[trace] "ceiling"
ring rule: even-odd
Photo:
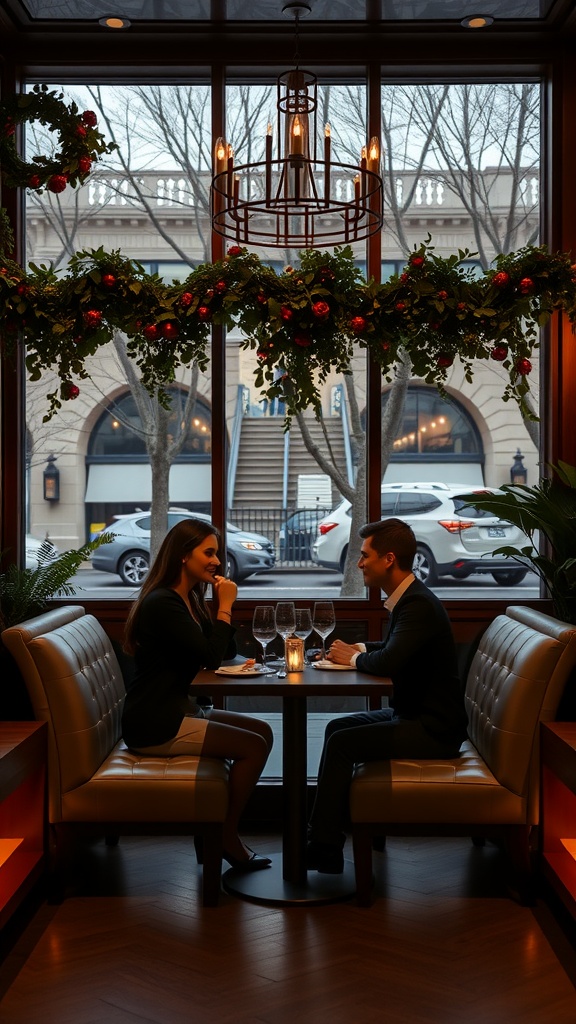
[[[20,31],[77,24],[96,25],[101,17],[113,15],[129,19],[133,26],[155,25],[158,29],[164,25],[233,22],[280,22],[293,15],[282,12],[287,0],[3,0],[7,14]],[[480,13],[492,15],[497,25],[523,25],[556,26],[562,23],[574,6],[572,0],[308,0],[311,11],[306,17],[309,22],[343,22],[350,23],[375,22],[412,24],[417,23],[459,24],[462,18]]]
[[[293,14],[282,10],[290,0],[0,0],[0,52],[16,65],[40,68],[77,61],[79,67],[98,66],[106,75],[126,64],[177,66],[220,63],[261,65],[291,61],[294,53],[295,28]],[[311,63],[384,62],[393,65],[401,57],[434,64],[478,59],[504,67],[518,62],[520,52],[527,64],[549,60],[576,37],[576,0],[307,0],[311,11],[300,19],[299,40],[302,59]],[[465,17],[478,14],[489,15],[493,22],[486,28],[472,30],[461,25]],[[115,30],[102,26],[101,19],[111,15],[128,20],[128,27]]]

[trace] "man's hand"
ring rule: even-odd
[[[331,645],[327,653],[327,659],[337,664],[344,665],[350,665],[352,657],[362,649],[358,644],[353,645],[347,644],[340,640],[335,640]]]

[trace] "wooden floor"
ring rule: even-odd
[[[4,1024],[239,1024],[477,1024],[576,1024],[576,959],[569,922],[558,916],[553,902],[541,896],[534,907],[522,907],[509,900],[501,887],[501,854],[495,845],[477,849],[468,840],[390,839],[385,853],[375,855],[378,899],[370,909],[360,909],[352,902],[315,908],[271,908],[241,901],[224,893],[219,908],[201,909],[198,897],[198,870],[188,838],[123,839],[117,849],[94,843],[82,856],[82,874],[64,903],[54,907],[38,900],[20,934],[11,936],[0,972],[0,1021]],[[277,837],[263,836],[251,839],[261,852],[279,847]]]

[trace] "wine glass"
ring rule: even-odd
[[[275,622],[275,613],[273,605],[262,605],[255,608],[253,616],[252,630],[254,638],[261,644],[263,650],[262,667],[265,673],[268,671],[266,667],[266,650],[267,646],[275,637],[277,633]]]
[[[321,658],[325,659],[326,655],[325,648],[325,638],[335,629],[335,615],[333,601],[320,601],[314,603],[313,618],[313,628],[321,638],[322,644]]]
[[[285,643],[286,639],[295,632],[296,624],[296,615],[294,602],[278,602],[276,606],[275,621],[277,633],[282,637]],[[286,667],[285,652],[285,648],[281,664],[281,671],[285,671]]]
[[[306,640],[311,634],[313,629],[311,613],[308,608],[296,608],[296,626],[294,632],[297,637],[303,640],[305,649]]]

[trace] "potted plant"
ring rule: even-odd
[[[498,493],[483,492],[464,495],[470,505],[480,510],[488,512],[514,524],[528,536],[532,545],[519,548],[504,545],[493,553],[503,555],[533,569],[543,582],[554,606],[554,614],[562,621],[576,623],[576,468],[560,460],[557,466],[552,466],[553,476],[540,479],[536,485],[504,485]],[[541,553],[534,542],[535,534],[546,540]]]
[[[52,545],[48,540],[42,543],[37,553],[38,565],[34,568],[22,568],[12,563],[0,575],[0,631],[40,613],[46,608],[51,598],[63,596],[72,596],[77,592],[69,582],[81,565],[97,547],[112,540],[113,534],[103,534],[80,548],[67,551],[54,558]],[[0,655],[2,667],[2,686],[0,692],[0,719],[11,720],[27,720],[33,717],[27,695],[15,664],[10,654],[0,641]]]

